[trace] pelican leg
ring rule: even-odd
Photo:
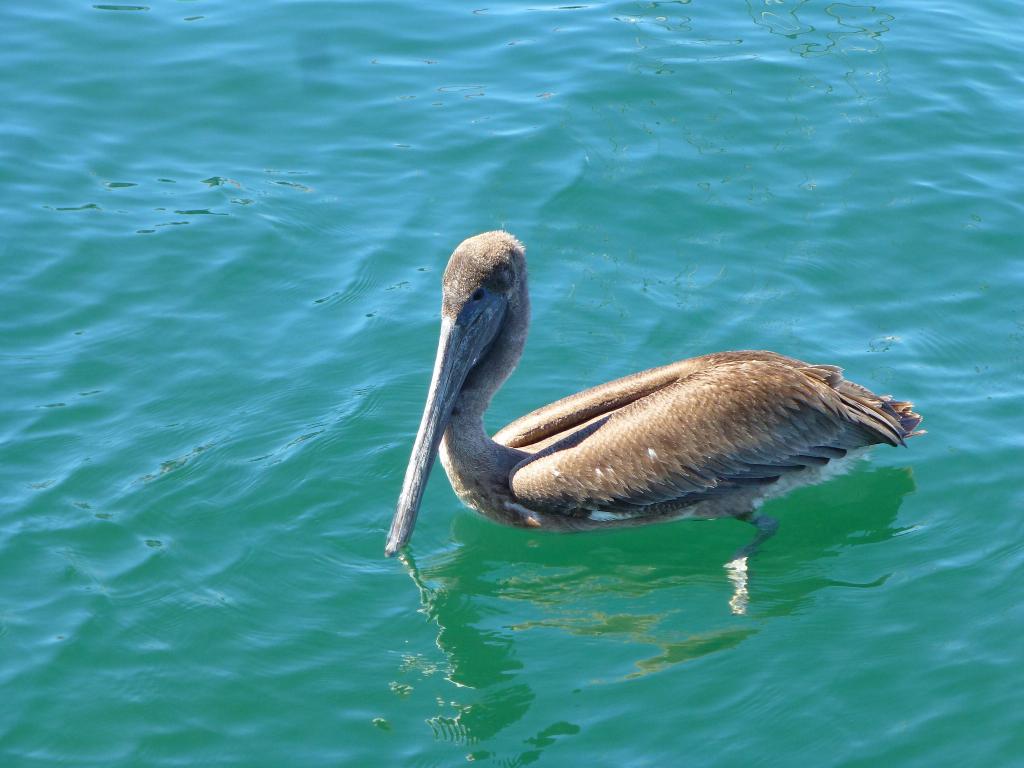
[[[742,519],[756,526],[758,531],[753,541],[738,550],[730,561],[724,565],[729,579],[733,586],[733,594],[729,601],[730,609],[734,615],[745,615],[749,602],[749,576],[748,561],[749,557],[756,553],[762,543],[774,535],[778,528],[778,521],[774,518],[762,515],[752,515]]]
[[[769,516],[761,515],[752,515],[743,519],[756,527],[757,531],[753,541],[738,550],[734,555],[733,560],[754,555],[765,541],[774,536],[778,529],[779,524],[777,519]]]

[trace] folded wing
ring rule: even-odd
[[[818,366],[766,352],[734,352],[696,358],[621,379],[565,399],[515,421],[496,435],[496,440],[534,453],[510,472],[510,485],[518,501],[530,509],[578,516],[598,511],[630,515],[654,514],[667,507],[677,508],[741,488],[771,483],[785,475],[843,456],[848,449],[879,443],[901,444],[920,420],[907,403],[894,403],[842,378],[839,368]]]

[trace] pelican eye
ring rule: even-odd
[[[471,301],[475,302],[479,301],[483,299],[485,295],[485,290],[482,288],[477,288],[470,297]]]

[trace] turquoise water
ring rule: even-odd
[[[423,3],[194,3],[7,3],[0,7],[0,212],[0,761],[4,766],[567,765],[1024,765],[1022,410],[1024,387],[1024,140],[1024,26],[1005,3],[628,2],[570,5]],[[535,325],[523,362],[488,414],[492,429],[563,394],[643,368],[718,349],[765,348],[844,368],[853,380],[916,402],[930,433],[899,450],[884,448],[849,474],[768,504],[781,529],[750,562],[746,613],[734,612],[735,587],[723,565],[752,536],[749,526],[728,519],[568,537],[495,527],[459,505],[442,472],[434,472],[408,559],[384,560],[382,547],[434,358],[441,269],[463,237],[501,225],[528,244]]]

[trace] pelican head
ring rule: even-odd
[[[440,337],[426,402],[386,544],[385,553],[393,556],[411,537],[426,483],[440,444],[457,404],[472,415],[481,417],[494,392],[514,368],[523,347],[529,314],[524,247],[508,232],[492,231],[466,239],[453,252],[443,276]]]

